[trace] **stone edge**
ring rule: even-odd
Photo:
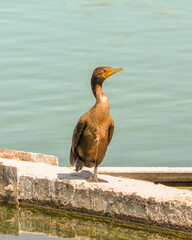
[[[59,164],[58,157],[56,156],[48,155],[37,153],[28,152],[12,150],[8,149],[0,149],[0,158],[9,159],[7,160],[15,159],[21,161],[36,162],[40,162],[56,166],[60,165]]]

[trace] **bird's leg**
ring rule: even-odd
[[[98,166],[96,162],[95,164],[94,171],[93,180],[94,182],[98,182],[97,174],[98,168]]]
[[[96,162],[95,164],[94,171],[94,175],[92,175],[87,178],[86,177],[86,181],[91,182],[98,182],[97,174],[98,166]]]

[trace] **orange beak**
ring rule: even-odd
[[[122,67],[121,68],[111,69],[113,70],[109,69],[107,72],[103,73],[105,76],[107,78],[120,71],[126,70]]]

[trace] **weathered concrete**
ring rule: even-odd
[[[18,201],[17,175],[17,168],[15,167],[3,165],[0,165],[0,200],[4,202],[17,203]]]
[[[18,151],[7,149],[0,149],[0,158],[9,159],[15,159],[20,161],[37,162],[41,162],[46,163],[52,165],[58,166],[58,157],[50,155],[48,155],[37,153],[32,153],[28,152]]]
[[[107,182],[90,183],[85,180],[92,172],[85,170],[79,173],[72,172],[70,168],[64,168],[41,163],[23,162],[13,160],[8,162],[4,159],[0,159],[3,164],[6,165],[17,167],[18,171],[18,198],[21,203],[26,203],[72,211],[116,219],[149,225],[157,227],[161,227],[183,231],[192,233],[192,192],[168,187],[162,185],[144,181],[130,179],[126,179],[104,175],[99,175],[99,177]]]

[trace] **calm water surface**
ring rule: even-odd
[[[115,133],[102,166],[192,166],[192,16],[192,4],[190,0],[144,0],[126,0],[122,1],[112,0],[101,0],[97,1],[89,0],[68,1],[64,0],[24,0],[1,1],[0,8],[0,93],[0,148],[7,148],[58,155],[60,159],[60,165],[69,165],[68,160],[73,129],[79,117],[93,105],[95,101],[90,88],[90,80],[93,69],[98,66],[107,65],[115,67],[125,67],[126,71],[114,75],[104,83],[103,89],[109,99],[111,107],[111,113],[115,122]]]
[[[123,239],[132,240],[144,240],[148,239],[161,240],[173,240],[186,239],[185,237],[180,235],[180,239],[176,236],[160,233],[149,231],[139,230],[136,228],[132,228],[99,221],[95,219],[90,219],[76,218],[72,217],[67,214],[60,214],[38,209],[31,209],[10,207],[9,205],[4,205],[0,204],[0,240],[55,240],[59,239],[88,240],[125,240]]]

